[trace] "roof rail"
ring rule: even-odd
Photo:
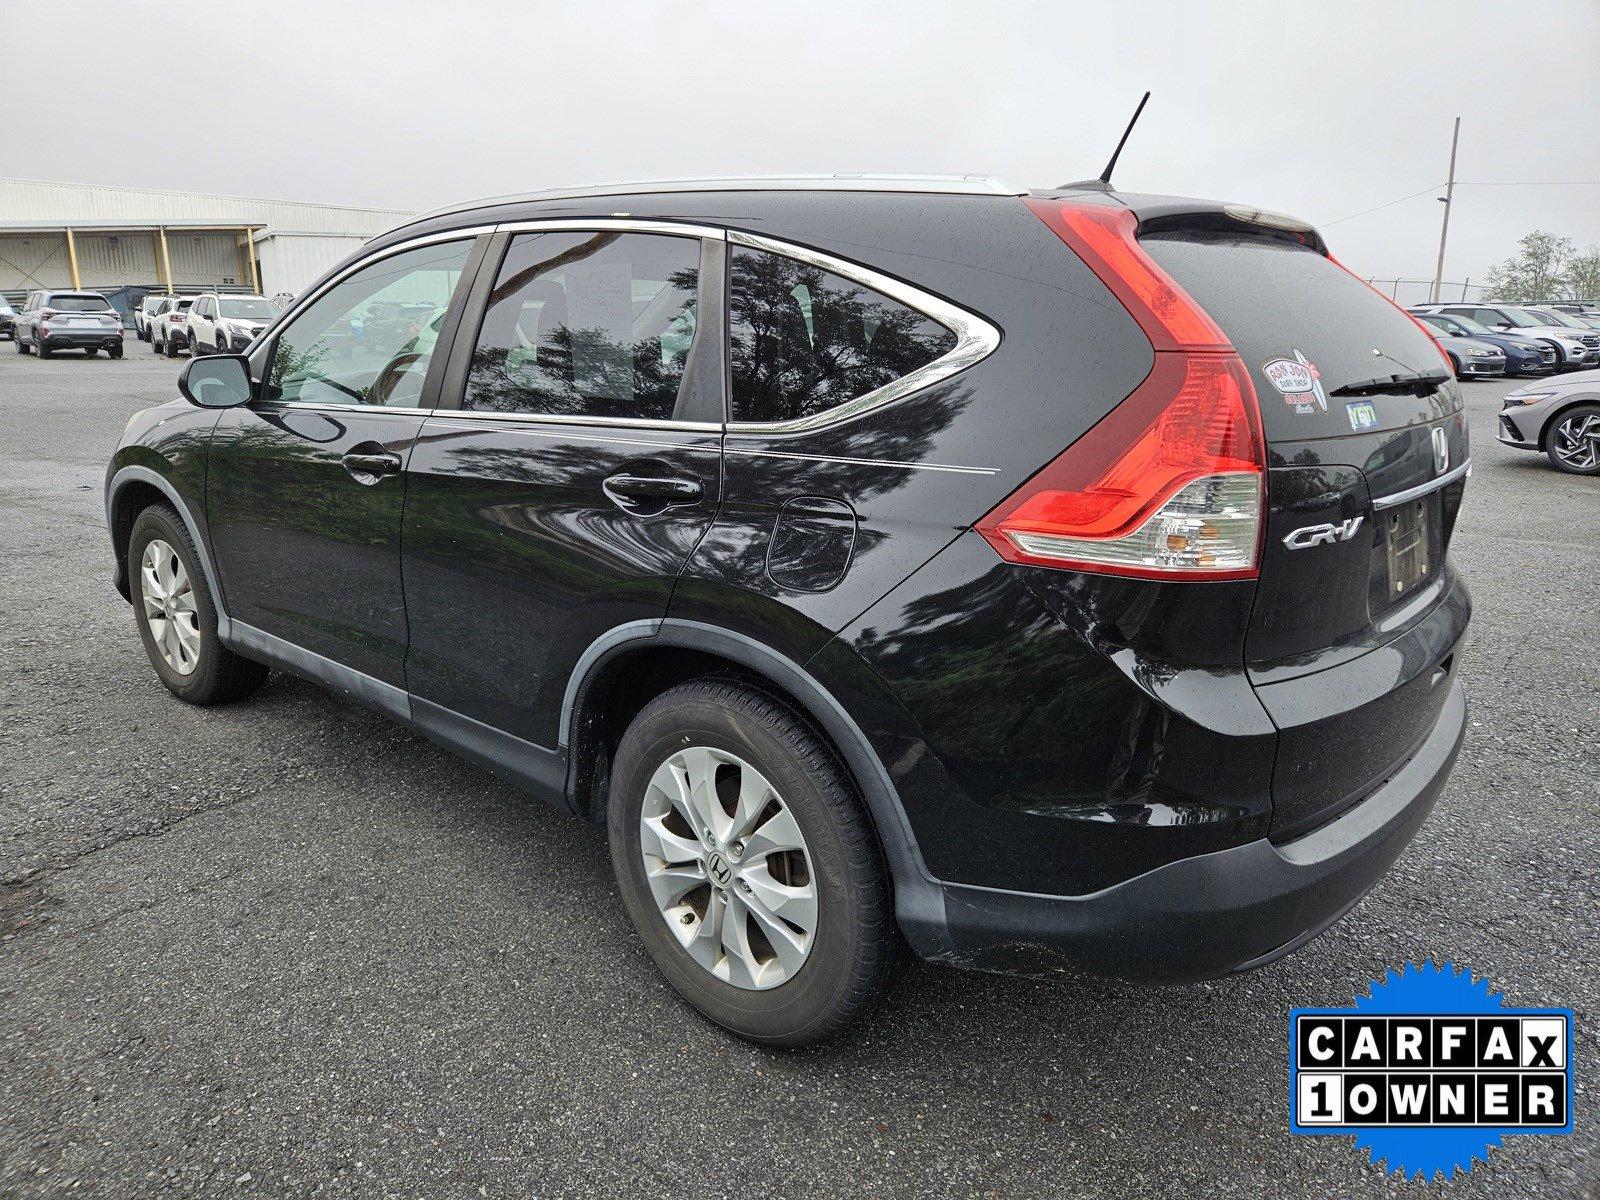
[[[762,191],[836,191],[934,193],[974,195],[1022,196],[1029,191],[987,175],[928,175],[840,174],[760,175],[734,175],[689,179],[630,181],[493,196],[441,207],[413,218],[408,224],[433,217],[489,206],[560,199],[688,192]]]

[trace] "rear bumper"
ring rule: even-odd
[[[49,350],[79,348],[106,348],[122,345],[122,330],[74,330],[54,331],[47,335],[39,338],[40,345]]]
[[[1414,755],[1379,790],[1332,821],[1284,844],[1262,838],[1244,845],[1173,862],[1093,894],[1069,898],[942,884],[947,947],[926,956],[979,969],[1083,972],[1151,983],[1186,983],[1263,965],[1304,945],[1355,905],[1387,870],[1423,822],[1447,780],[1464,735],[1466,707],[1459,681],[1454,679],[1433,728]],[[908,929],[913,944],[924,941]]]

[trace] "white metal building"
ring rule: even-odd
[[[266,294],[297,293],[368,239],[412,214],[402,211],[153,190],[24,180],[0,180],[0,293],[21,293],[44,287],[102,290],[125,313],[150,291],[189,291],[217,288]]]

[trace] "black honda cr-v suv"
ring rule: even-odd
[[[109,469],[106,498],[119,582],[157,675],[178,697],[200,705],[243,697],[277,666],[364,702],[607,829],[621,896],[643,943],[674,987],[711,1020],[758,1041],[794,1044],[828,1035],[878,991],[903,941],[921,956],[965,966],[1058,968],[1179,982],[1257,966],[1300,946],[1359,901],[1416,831],[1445,782],[1465,725],[1454,660],[1470,601],[1446,554],[1469,463],[1459,390],[1430,336],[1337,263],[1305,223],[1245,206],[1086,189],[1025,192],[985,179],[807,178],[636,185],[488,201],[424,217],[377,238],[308,291],[246,354],[192,360],[177,400],[136,415]]]

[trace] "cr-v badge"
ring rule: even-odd
[[[1357,516],[1338,523],[1325,523],[1303,527],[1293,531],[1282,539],[1284,545],[1292,551],[1351,539],[1364,520],[1364,516]]]

